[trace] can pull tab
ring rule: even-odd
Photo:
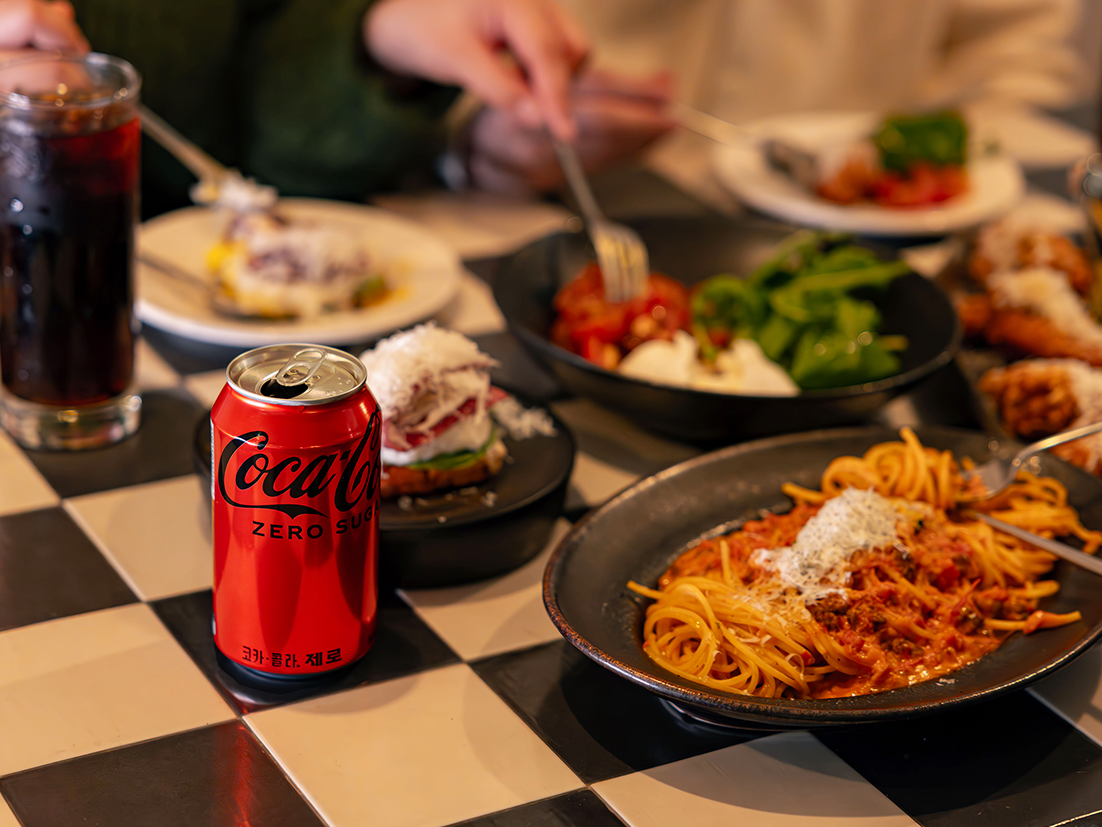
[[[308,382],[318,371],[327,358],[327,352],[314,349],[304,349],[295,353],[274,376],[265,381],[259,390],[266,397],[285,399],[295,398],[308,390]]]

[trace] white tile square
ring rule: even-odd
[[[205,485],[196,474],[67,499],[65,507],[143,601],[211,587],[213,559],[209,512]]]
[[[143,339],[139,339],[136,347],[135,358],[135,380],[140,391],[174,387],[180,382],[180,375]]]
[[[206,407],[212,407],[226,382],[226,370],[217,370],[187,376],[184,381],[185,387]]]
[[[0,431],[0,515],[32,510],[56,505],[60,499],[18,446],[4,433]]]
[[[124,606],[0,632],[0,775],[231,719],[233,713],[146,604]]]
[[[916,823],[874,787],[809,733],[785,733],[701,755],[649,770],[595,784],[593,789],[632,827],[665,827],[676,824],[711,825],[750,825],[760,827],[912,827]]]
[[[921,427],[922,418],[912,399],[902,396],[890,402],[878,411],[873,420],[887,427],[897,430],[903,427]]]
[[[468,660],[528,647],[558,639],[560,634],[548,617],[542,598],[542,576],[551,552],[570,527],[568,520],[560,519],[555,525],[547,546],[536,558],[515,571],[496,579],[457,587],[403,592],[403,596],[421,618],[463,659]]]
[[[1057,713],[1076,726],[1102,746],[1102,648],[1095,646],[1058,672],[1033,685],[1029,690]]]
[[[640,479],[641,475],[629,472],[598,459],[582,451],[578,451],[575,456],[575,460],[563,508],[568,510],[593,507],[602,503],[623,489]]]
[[[555,755],[464,663],[248,715],[246,721],[330,827],[437,827],[580,788],[582,783]]]
[[[373,203],[414,220],[454,247],[462,258],[469,259],[503,255],[547,234],[565,229],[573,215],[562,207],[527,198],[492,193],[476,190],[462,192],[432,191],[414,194],[402,193],[377,195],[372,198]]]
[[[1,797],[0,799],[0,827],[21,827],[19,822],[14,814]]]

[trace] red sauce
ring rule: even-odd
[[[861,674],[849,675],[837,672],[810,685],[812,699],[861,695],[905,686],[949,673],[997,648],[1007,633],[994,633],[984,627],[984,618],[1023,620],[1036,609],[1036,601],[1015,596],[1003,587],[979,588],[980,571],[973,551],[966,543],[952,539],[936,527],[920,525],[908,536],[901,537],[908,551],[892,548],[856,552],[849,567],[851,575],[847,596],[832,594],[808,606],[813,626],[836,641],[848,658],[859,665]],[[753,551],[791,545],[802,526],[819,511],[819,506],[798,506],[788,513],[746,522],[741,529],[726,536],[732,569],[745,583],[776,576],[752,560]],[[658,581],[661,590],[675,577],[717,574],[723,570],[718,537],[706,540],[682,554]]]

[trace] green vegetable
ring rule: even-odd
[[[467,450],[437,455],[429,459],[411,464],[405,467],[418,470],[455,470],[475,463],[485,455],[498,436],[496,423],[492,429],[489,437],[479,449],[473,451]]]
[[[719,350],[710,335],[715,331],[724,331],[724,338],[749,335],[767,319],[768,310],[764,294],[744,280],[734,276],[718,275],[708,280],[692,297],[691,309],[694,320],[693,331],[701,346],[703,360],[712,362]]]
[[[802,231],[787,239],[774,256],[744,280],[727,274],[716,276],[695,288],[692,301],[692,330],[701,345],[702,359],[711,360],[732,337],[754,338],[766,356],[784,367],[801,388],[814,389],[862,384],[897,373],[902,365],[894,351],[905,349],[907,341],[901,336],[877,336],[880,314],[870,297],[882,292],[892,280],[910,269],[901,261],[881,261],[872,250],[847,243],[847,238],[838,234]]]
[[[966,159],[968,131],[965,122],[959,113],[951,111],[925,115],[909,116],[899,116],[887,118],[873,137],[873,141],[880,154],[882,165],[887,169],[905,173],[917,162],[927,162],[936,166],[963,165]]]
[[[353,295],[353,303],[358,306],[363,306],[379,300],[385,297],[388,291],[388,286],[382,276],[375,276],[364,281],[358,286]]]

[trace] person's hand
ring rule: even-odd
[[[0,0],[0,62],[22,57],[37,51],[60,52],[68,54],[87,54],[90,46],[75,21],[73,6],[66,0]]]
[[[603,71],[591,70],[582,74],[572,90],[571,108],[577,127],[577,137],[573,142],[583,166],[589,172],[600,171],[635,156],[677,124],[668,113],[673,91],[671,78],[665,73],[646,78],[631,78]],[[509,110],[485,107],[470,124],[468,170],[472,185],[481,189],[519,194],[552,191],[561,188],[563,181],[561,169],[546,130],[520,120]]]
[[[364,41],[375,61],[395,73],[415,75],[442,83],[462,86],[494,108],[511,114],[518,122],[532,129],[545,125],[564,140],[574,138],[575,126],[568,103],[571,79],[586,58],[589,44],[578,25],[552,0],[382,0],[370,9],[364,21]]]

